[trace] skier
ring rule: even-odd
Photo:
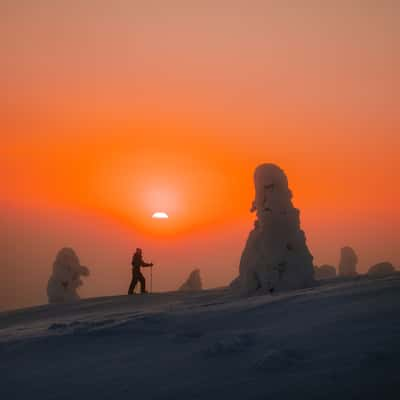
[[[141,272],[141,267],[152,267],[154,263],[148,263],[144,262],[142,255],[142,249],[137,248],[132,258],[132,280],[128,291],[128,295],[132,295],[137,283],[140,282],[141,290],[141,294],[147,293],[146,288],[146,283],[145,278]]]

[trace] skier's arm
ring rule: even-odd
[[[153,263],[147,263],[143,261],[142,262],[142,267],[152,267],[153,265]]]

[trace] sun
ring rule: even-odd
[[[154,212],[152,216],[153,219],[168,219],[169,217],[167,213],[163,212]]]

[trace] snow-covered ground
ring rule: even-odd
[[[240,298],[227,289],[217,289],[194,293],[180,292],[90,299],[67,305],[51,305],[0,313],[0,399],[120,399],[124,398],[157,399],[377,399],[400,399],[400,278],[398,274],[382,279],[359,278],[330,280],[313,289],[282,294]]]

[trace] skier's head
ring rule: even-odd
[[[142,254],[142,249],[140,248],[136,248],[136,253],[138,254]]]

